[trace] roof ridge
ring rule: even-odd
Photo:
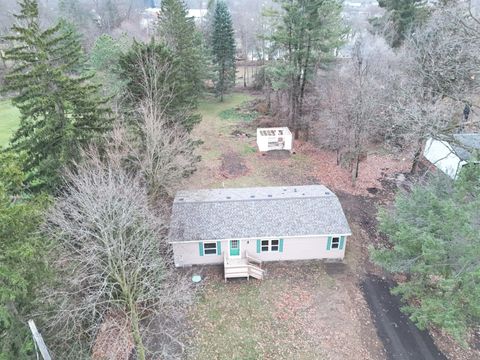
[[[200,203],[206,203],[227,202],[231,202],[264,201],[269,201],[292,200],[290,199],[297,200],[313,199],[333,197],[338,200],[338,198],[335,194],[331,192],[331,193],[327,195],[309,196],[303,196],[281,197],[276,197],[266,198],[262,197],[257,198],[257,197],[241,199],[222,199],[208,200],[210,199],[202,200],[179,200],[175,199],[174,204]]]

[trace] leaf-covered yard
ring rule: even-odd
[[[344,269],[329,275],[325,264],[315,262],[294,262],[266,265],[267,275],[265,280],[237,280],[226,283],[222,281],[221,267],[202,268],[205,284],[201,297],[192,314],[192,320],[195,330],[195,336],[190,347],[189,358],[194,359],[348,359],[356,358],[369,359],[383,359],[382,347],[370,322],[370,317],[361,293],[349,278]]]

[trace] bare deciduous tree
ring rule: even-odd
[[[189,133],[181,126],[177,124],[172,124],[168,121],[166,116],[159,113],[151,103],[147,100],[140,105],[138,112],[138,126],[140,133],[141,143],[130,147],[130,157],[134,162],[138,168],[139,174],[143,176],[145,180],[149,196],[154,201],[165,195],[171,195],[182,181],[196,170],[196,164],[201,158],[195,153],[196,143],[190,137]]]
[[[394,115],[397,119],[397,123],[407,128],[407,132],[415,149],[411,172],[415,172],[426,138],[444,136],[464,127],[460,116],[455,117],[455,108],[459,114],[465,105],[472,102],[471,95],[478,91],[480,71],[480,24],[464,4],[441,7],[434,12],[427,23],[418,29],[406,40],[403,52],[403,66],[405,77],[403,84],[399,89]]]
[[[323,144],[337,151],[337,160],[339,164],[341,158],[351,166],[352,172],[352,182],[354,183],[358,176],[361,158],[366,155],[367,147],[380,134],[385,135],[390,124],[390,119],[386,115],[386,109],[389,101],[385,83],[387,75],[393,62],[394,55],[388,48],[384,41],[374,37],[365,35],[358,38],[353,49],[352,56],[343,66],[339,66],[324,79],[320,79],[317,85],[317,91],[320,101],[317,108],[323,110],[319,117],[322,121],[321,135]]]
[[[172,64],[168,62],[160,62],[158,56],[151,51],[142,52],[139,48],[136,53],[134,64],[138,71],[139,76],[136,80],[136,93],[130,92],[129,97],[133,99],[134,108],[131,117],[136,137],[132,140],[125,137],[121,141],[127,149],[129,159],[133,161],[134,166],[144,178],[151,200],[155,201],[164,195],[170,195],[181,182],[185,178],[192,174],[196,169],[196,163],[201,159],[195,152],[197,142],[193,141],[185,127],[183,119],[193,116],[191,106],[178,106],[177,97],[181,95],[175,82],[174,69]],[[174,108],[170,105],[177,102]]]
[[[56,342],[62,358],[78,358],[79,345],[84,345],[84,350],[90,352],[102,323],[114,314],[124,314],[132,336],[138,359],[144,359],[155,353],[161,353],[166,358],[173,358],[175,354],[168,353],[169,346],[166,341],[149,342],[151,335],[167,337],[182,347],[176,327],[165,328],[151,324],[166,318],[177,325],[176,319],[181,319],[184,306],[190,302],[192,294],[187,280],[171,269],[169,250],[165,234],[167,214],[152,211],[142,178],[125,170],[122,163],[122,155],[107,153],[101,161],[97,151],[93,150],[85,154],[86,161],[77,167],[76,171],[67,173],[65,190],[50,212],[45,228],[46,234],[56,240],[55,256],[60,278],[59,288],[50,296],[54,308],[50,331],[55,333]]]
[[[466,104],[475,116],[475,99],[480,83],[480,21],[472,12],[466,3],[441,7],[434,11],[430,19],[409,37],[402,48],[394,53],[376,38],[361,36],[354,49],[353,57],[344,64],[340,62],[333,70],[317,80],[316,93],[319,99],[315,107],[319,119],[316,125],[322,145],[338,152],[336,157],[350,160],[353,165],[353,179],[357,172],[359,156],[368,144],[377,141],[413,152],[412,172],[415,172],[426,140],[430,137],[451,140],[451,134],[467,128],[474,131],[478,128],[478,117],[470,115],[467,122],[462,112]]]

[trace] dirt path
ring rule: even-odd
[[[362,282],[361,287],[366,300],[372,313],[377,332],[384,345],[387,354],[387,358],[393,360],[440,360],[447,359],[437,348],[428,332],[419,330],[400,310],[401,304],[399,297],[392,295],[390,291],[392,284],[376,276],[368,274]]]

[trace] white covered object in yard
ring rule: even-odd
[[[474,156],[475,152],[480,152],[480,134],[476,133],[462,133],[460,134],[454,134],[451,141],[439,140],[431,138],[427,140],[423,155],[431,163],[437,168],[453,179],[456,179],[460,170],[465,164],[476,161]]]
[[[278,127],[276,128],[257,128],[257,143],[258,147],[261,152],[273,150],[285,150],[292,151],[292,134],[287,127]]]

